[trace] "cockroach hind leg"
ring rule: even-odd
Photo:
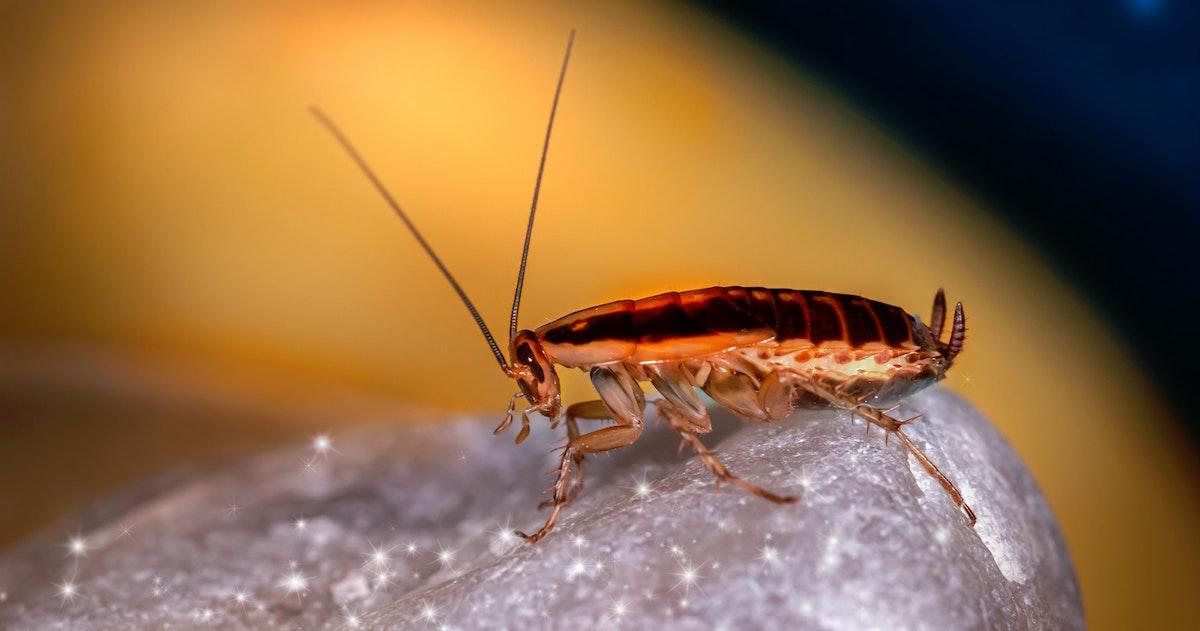
[[[901,421],[891,417],[884,411],[864,404],[860,404],[852,399],[839,397],[834,389],[828,387],[814,380],[810,380],[802,384],[809,392],[833,404],[858,413],[870,422],[879,425],[888,435],[895,434],[912,456],[916,458],[929,475],[937,481],[966,516],[970,526],[975,527],[976,516],[952,481],[901,431],[904,425],[914,422],[920,415]]]
[[[939,468],[911,441],[903,431],[897,429],[892,431],[904,445],[908,452],[916,458],[929,475],[939,482],[955,504],[966,516],[969,526],[974,527],[976,520],[976,516],[974,512],[966,502],[957,488],[951,480],[941,472]]]

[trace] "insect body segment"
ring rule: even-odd
[[[946,490],[973,526],[975,516],[955,486],[900,430],[914,419],[895,420],[883,409],[942,378],[961,346],[966,321],[959,303],[950,342],[940,342],[926,326],[900,308],[857,296],[814,291],[733,287],[717,287],[678,293],[673,292],[634,301],[619,301],[579,311],[527,333],[530,344],[536,338],[546,356],[559,365],[588,370],[609,414],[597,413],[596,401],[587,403],[587,418],[613,418],[617,425],[579,436],[575,429],[563,454],[554,490],[554,511],[541,530],[527,537],[536,541],[549,532],[581,483],[584,455],[630,445],[641,434],[643,401],[637,381],[649,381],[663,399],[655,402],[657,410],[718,478],[779,504],[795,501],[735,477],[700,441],[697,435],[712,431],[708,412],[694,392],[699,387],[720,405],[744,417],[766,423],[788,417],[796,407],[836,407],[851,410],[890,434],[899,434],[902,444]],[[944,294],[938,290],[934,316],[944,318]],[[565,411],[570,423],[582,416],[583,407],[571,406]],[[578,470],[575,488],[570,485],[573,469]],[[934,320],[936,330],[943,328],[941,318]]]
[[[505,357],[470,299],[393,197],[342,132],[319,110],[312,111],[357,164],[434,262],[470,313],[505,375],[515,381],[519,389],[495,433],[502,433],[519,417],[522,424],[515,441],[522,442],[530,431],[529,414],[538,413],[550,419],[552,429],[565,420],[568,441],[563,450],[550,500],[551,512],[541,529],[523,537],[534,543],[554,529],[562,511],[581,492],[586,455],[628,446],[643,432],[646,404],[640,382],[649,382],[661,396],[654,408],[717,478],[776,503],[791,503],[795,498],[779,495],[734,476],[698,438],[712,429],[709,412],[696,393],[699,388],[720,405],[747,419],[768,423],[789,416],[796,407],[830,406],[852,411],[899,438],[903,445],[942,486],[973,526],[976,517],[953,485],[901,430],[917,418],[895,419],[888,414],[899,400],[943,378],[963,346],[966,322],[961,303],[957,304],[948,341],[941,340],[946,314],[945,295],[939,289],[934,301],[931,329],[900,308],[857,296],[816,291],[729,286],[666,293],[637,300],[623,300],[580,310],[533,330],[517,330],[520,298],[551,132],[574,39],[572,31],[557,82],[529,214],[511,314],[509,354]],[[562,406],[556,365],[586,370],[600,399]],[[610,425],[585,433],[579,432],[578,419],[610,421]],[[521,398],[529,405],[518,410]]]
[[[619,361],[638,363],[677,361],[767,343],[783,351],[823,348],[845,348],[859,350],[919,350],[914,334],[913,318],[899,308],[856,296],[802,290],[731,287],[714,287],[678,293],[672,292],[635,301],[625,300],[578,311],[538,328],[536,334],[549,355],[562,365],[573,367]]]

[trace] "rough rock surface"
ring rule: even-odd
[[[816,629],[1083,628],[1080,597],[1064,542],[1044,499],[1019,458],[985,418],[957,396],[937,388],[911,398],[901,411],[927,414],[906,431],[961,489],[979,517],[971,530],[940,488],[899,445],[837,411],[802,412],[779,424],[753,426],[720,412],[713,415],[719,430],[706,438],[733,471],[776,490],[802,495],[798,505],[777,506],[727,487],[715,490],[712,477],[689,453],[676,454],[677,439],[654,417],[636,446],[589,460],[587,488],[555,532],[537,546],[511,536],[511,528],[535,529],[544,514],[536,511],[562,430],[553,434],[540,422],[525,445],[491,437],[491,424],[465,419],[414,427],[370,427],[339,433],[328,451],[315,444],[271,453],[215,470],[170,476],[101,503],[80,517],[77,533],[55,529],[0,557],[0,627],[7,629],[260,628],[657,628],[690,629],[797,628]]]

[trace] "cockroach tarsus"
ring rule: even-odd
[[[519,386],[494,434],[501,434],[519,418],[522,424],[515,441],[520,444],[530,432],[529,415],[535,412],[549,418],[552,429],[565,423],[568,440],[562,451],[546,522],[534,534],[517,533],[534,543],[554,529],[562,511],[582,491],[585,456],[632,445],[643,432],[646,402],[640,382],[648,382],[662,396],[652,404],[717,479],[782,505],[797,499],[777,494],[732,474],[698,437],[712,430],[710,414],[695,392],[699,389],[724,408],[751,421],[770,422],[783,419],[799,407],[834,407],[850,411],[898,438],[909,453],[939,482],[973,527],[976,517],[955,486],[901,430],[919,417],[897,419],[890,415],[903,398],[942,379],[963,347],[966,321],[961,303],[956,303],[948,342],[941,339],[947,312],[943,290],[936,293],[929,327],[900,308],[857,296],[816,291],[729,286],[667,293],[637,300],[624,300],[580,310],[532,330],[517,328],[522,288],[549,142],[575,35],[572,30],[559,73],[539,163],[512,306],[507,360],[473,303],[367,163],[335,124],[315,106],[311,111],[334,136],[417,240],[470,312],[505,375]],[[599,398],[562,407],[556,365],[588,372]],[[612,421],[610,425],[583,434],[579,428],[579,419]],[[520,398],[528,405],[518,410]]]

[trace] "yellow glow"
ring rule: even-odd
[[[347,4],[129,2],[117,4],[33,4],[6,16],[0,138],[5,138],[0,283],[8,300],[0,316],[0,345],[39,357],[47,348],[133,358],[172,370],[209,370],[214,380],[243,378],[244,395],[299,404],[325,391],[356,390],[439,408],[502,411],[514,385],[501,377],[464,309],[361,175],[304,110],[315,101],[337,119],[380,173],[502,336],[552,85],[569,28],[580,31],[559,114],[533,247],[522,324],[529,329],[584,306],[671,290],[733,283],[857,293],[925,315],[937,287],[966,305],[971,333],[947,383],[989,413],[1030,465],[1061,520],[1079,574],[1089,619],[1094,628],[1187,627],[1187,605],[1200,582],[1200,502],[1194,469],[1130,351],[1040,256],[969,196],[821,85],[702,13],[673,5],[601,3],[595,6],[359,2]],[[65,437],[12,446],[23,468],[3,479],[35,480]],[[5,482],[5,497],[33,502],[43,491]],[[585,397],[585,381],[574,372],[565,379],[565,401]],[[120,480],[99,469],[82,473],[110,486]],[[9,532],[24,532],[38,524],[10,523]]]

